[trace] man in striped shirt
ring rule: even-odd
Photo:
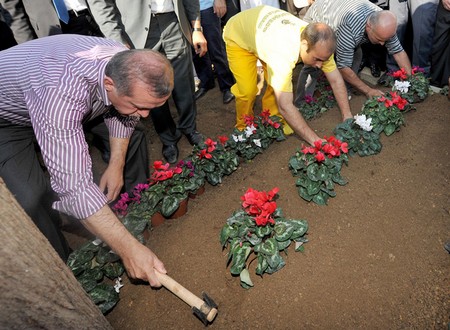
[[[66,244],[49,204],[53,203],[54,209],[79,219],[86,228],[109,245],[122,259],[130,276],[149,281],[151,285],[160,286],[154,271],[165,272],[164,266],[154,253],[135,239],[126,229],[110,209],[107,203],[117,198],[124,182],[123,178],[130,138],[140,117],[147,117],[151,109],[162,105],[170,96],[173,86],[173,71],[170,64],[164,56],[151,50],[129,50],[121,44],[108,39],[73,35],[59,35],[33,40],[0,52],[0,174],[9,189],[63,259],[67,258]],[[92,162],[82,126],[102,115],[109,131],[110,151],[110,161],[97,186],[93,181]],[[50,178],[50,183],[41,167],[35,151],[34,140],[36,140]],[[50,200],[53,192],[57,193],[57,199]]]
[[[384,95],[382,91],[373,88],[364,83],[357,75],[358,70],[362,57],[361,44],[369,42],[386,46],[388,53],[393,55],[399,67],[405,68],[408,73],[411,74],[411,63],[406,53],[403,49],[396,35],[397,20],[394,14],[388,11],[384,10],[367,0],[316,0],[311,6],[304,18],[305,21],[316,22],[323,22],[327,24],[335,31],[337,39],[336,50],[335,54],[337,66],[346,82],[364,94],[368,97]],[[303,73],[299,79],[304,79]]]

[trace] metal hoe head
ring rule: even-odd
[[[203,291],[202,295],[204,303],[199,310],[197,307],[192,307],[193,312],[204,324],[206,326],[213,321],[217,313],[217,304],[204,292]]]

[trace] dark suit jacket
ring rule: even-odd
[[[12,19],[11,28],[14,34],[16,41],[20,43],[40,37],[62,33],[60,22],[53,4],[52,0],[0,0],[1,5],[8,11]],[[86,0],[87,4],[92,15],[104,34],[109,36],[123,43],[129,42],[124,36],[123,28],[118,24],[117,11],[114,0]],[[103,24],[98,24],[100,20]]]

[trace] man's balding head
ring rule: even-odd
[[[380,10],[382,11],[377,11],[369,15],[366,26],[366,31],[369,38],[372,43],[376,44],[380,44],[384,45],[384,42],[391,38],[396,34],[397,26],[397,19],[394,13],[386,10]]]
[[[336,37],[334,32],[331,27],[324,23],[317,22],[311,23],[307,25],[301,34],[301,40],[305,40],[308,44],[307,53],[319,43],[322,45],[326,45],[330,53],[334,53],[336,46]]]
[[[149,87],[149,93],[159,98],[169,96],[173,88],[173,70],[171,65],[165,56],[156,51],[148,49],[143,49],[137,50],[133,49],[120,52],[114,55],[106,66],[105,75],[111,78],[114,82],[115,86],[120,94],[131,96],[132,88],[135,83],[143,83]]]

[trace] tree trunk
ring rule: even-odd
[[[70,270],[20,206],[5,185],[4,181],[0,177],[0,320],[1,328],[6,329],[113,329],[109,323],[82,288]]]

